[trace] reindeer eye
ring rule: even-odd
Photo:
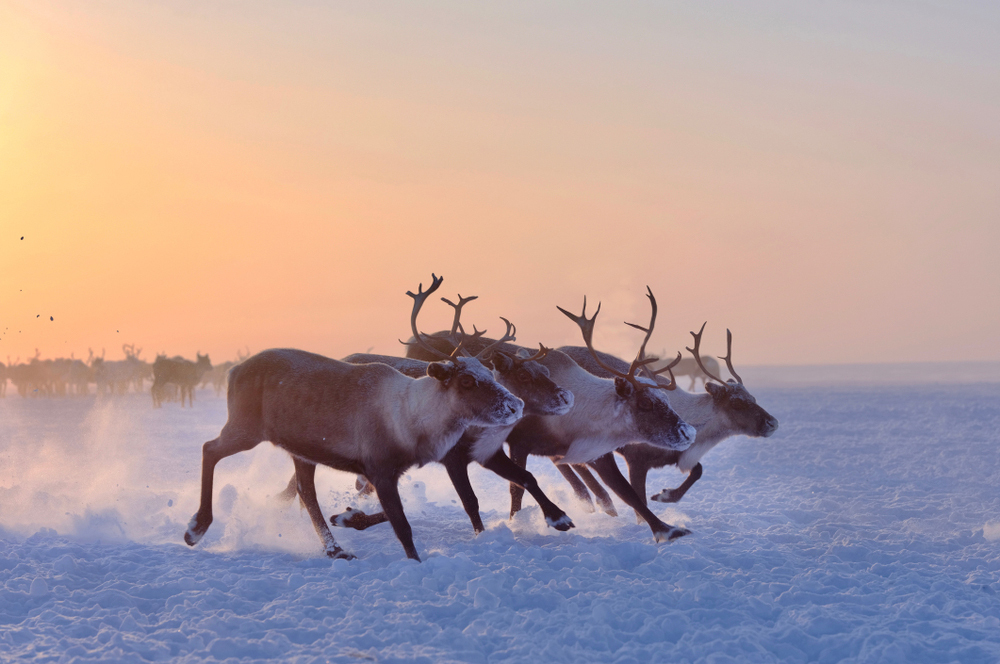
[[[466,375],[460,376],[459,383],[460,387],[464,389],[469,389],[473,388],[476,384],[475,380],[472,376]]]
[[[638,408],[643,411],[648,411],[652,409],[652,402],[647,396],[643,395],[638,399]]]

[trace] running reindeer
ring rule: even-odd
[[[612,454],[616,449],[630,442],[641,441],[669,450],[685,450],[695,438],[695,429],[682,421],[672,409],[663,392],[667,387],[639,379],[636,374],[641,367],[656,360],[642,358],[648,334],[636,359],[626,370],[609,372],[614,378],[598,377],[584,370],[566,354],[557,350],[551,351],[537,361],[549,371],[553,381],[574,394],[574,408],[564,415],[529,415],[516,425],[507,438],[512,462],[525,469],[528,455],[554,456],[562,464],[588,464],[628,504],[641,514],[649,525],[657,542],[667,541],[689,534],[689,530],[663,523],[635,493],[618,468]],[[601,306],[589,320],[586,316],[586,299],[581,317],[558,308],[579,326],[587,346],[591,349],[594,324]],[[516,484],[511,484],[511,518],[520,510],[524,489]],[[505,343],[499,350],[511,355],[532,350]],[[479,344],[493,343],[490,339],[478,338],[468,344],[474,352]],[[431,336],[430,340],[440,349],[447,348],[447,340]],[[416,355],[418,351],[412,346],[408,354]],[[653,320],[656,315],[654,299]]]
[[[538,501],[548,526],[564,531],[575,526],[568,516],[546,496],[531,473],[513,463],[503,450],[503,444],[514,425],[491,427],[470,427],[452,449],[441,459],[477,534],[484,530],[477,497],[469,479],[468,466],[474,461],[510,482],[527,490]],[[498,382],[523,401],[525,415],[561,415],[570,411],[574,402],[573,394],[552,381],[546,368],[537,362],[550,351],[541,345],[539,351],[530,356],[510,355],[497,348],[515,340],[516,328],[504,318],[507,327],[505,336],[478,351],[475,357],[494,369]],[[414,359],[357,353],[343,359],[352,364],[382,362],[411,377],[417,377],[426,373],[427,362]],[[346,513],[332,517],[330,521],[336,525],[362,530],[387,520],[385,513],[368,514],[348,508]],[[412,338],[406,344],[414,353],[446,360],[451,355],[430,344],[416,329],[416,316],[424,301],[415,302],[411,322]],[[458,304],[442,299],[456,310],[450,334],[437,334],[434,339],[452,352],[462,344],[460,319],[462,307],[477,297],[462,298],[460,294]],[[294,478],[282,495],[288,499],[294,496]],[[484,335],[474,329],[472,341]],[[359,488],[371,487],[361,482]]]
[[[442,459],[470,426],[507,426],[521,419],[524,403],[495,381],[491,372],[477,359],[454,354],[427,365],[425,376],[415,380],[382,363],[354,365],[296,349],[273,349],[260,352],[232,369],[227,394],[228,420],[219,437],[203,445],[201,503],[183,539],[192,547],[201,539],[211,523],[214,468],[223,458],[251,449],[266,440],[292,454],[298,493],[330,558],[354,558],[337,544],[318,506],[314,478],[317,463],[364,476],[373,484],[378,498],[409,559],[419,559],[398,491],[398,479],[407,468]],[[428,292],[406,293],[416,301],[438,289],[443,279],[433,276]]]
[[[674,451],[659,449],[643,444],[629,444],[617,450],[627,461],[631,486],[645,504],[647,474],[649,470],[672,465],[689,475],[678,488],[664,490],[649,498],[655,502],[677,503],[703,474],[701,459],[718,444],[729,437],[742,434],[752,437],[771,437],[779,427],[779,421],[758,405],[754,396],[747,389],[732,365],[732,333],[727,329],[727,355],[722,357],[735,380],[723,381],[700,354],[700,343],[705,327],[705,323],[698,333],[692,332],[695,348],[687,348],[696,364],[707,377],[705,393],[690,393],[678,388],[670,393],[670,403],[683,418],[697,429],[697,438],[686,451]],[[590,502],[588,486],[604,511],[616,514],[610,497],[584,465],[574,465],[572,469],[562,464],[559,469],[574,489],[577,496],[586,503]],[[583,347],[563,347],[562,350],[589,372],[599,376],[607,376],[612,369],[620,369],[626,365],[623,360],[604,353],[593,355]],[[648,372],[649,377],[662,385],[665,381],[659,374],[668,369],[661,369],[655,372]],[[573,472],[579,473],[582,483]]]

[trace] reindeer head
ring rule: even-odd
[[[411,328],[415,343],[443,361],[428,363],[427,375],[439,381],[448,394],[455,412],[460,413],[468,421],[489,426],[504,426],[513,424],[523,416],[524,402],[498,383],[492,373],[479,359],[497,345],[513,338],[510,334],[512,327],[508,321],[508,335],[485,350],[476,357],[462,356],[465,337],[459,319],[462,306],[475,297],[460,298],[457,305],[445,300],[455,308],[456,312],[452,333],[461,335],[451,355],[440,351],[428,342],[425,335],[419,331],[416,321],[419,312],[427,297],[439,288],[444,279],[432,275],[432,283],[426,293],[419,284],[418,293],[406,292],[414,301],[411,317]],[[481,337],[484,332],[479,332],[474,329],[474,337]]]
[[[757,404],[755,397],[746,389],[741,378],[734,370],[731,359],[732,334],[727,328],[727,356],[718,358],[725,361],[730,373],[736,380],[725,381],[708,371],[699,353],[701,337],[707,321],[698,333],[690,332],[694,338],[694,348],[686,348],[691,352],[703,373],[715,382],[705,382],[705,389],[712,397],[717,409],[726,415],[735,431],[753,437],[769,437],[778,429],[779,421]]]
[[[593,358],[601,368],[613,375],[616,395],[619,400],[618,409],[623,415],[630,418],[644,441],[657,446],[675,450],[686,450],[695,439],[696,433],[695,429],[683,421],[671,407],[663,391],[675,389],[674,381],[666,385],[658,384],[655,380],[638,377],[637,371],[659,359],[654,357],[645,358],[645,347],[652,333],[657,313],[657,304],[651,291],[647,286],[647,296],[651,302],[652,313],[648,328],[629,323],[625,323],[647,333],[626,374],[605,363],[593,346],[593,333],[595,321],[600,309],[600,303],[592,318],[586,318],[586,297],[581,315],[576,316],[561,308],[556,307],[580,327],[585,343]],[[668,371],[680,358],[663,370]]]

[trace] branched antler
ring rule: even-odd
[[[461,311],[464,305],[478,298],[478,296],[471,296],[465,299],[458,293],[459,304],[452,303],[449,299],[442,297],[441,300],[455,309],[455,313],[452,326],[449,335],[453,338],[459,328],[460,324]]]
[[[600,302],[594,314],[589,320],[586,316],[586,297],[584,297],[583,309],[581,315],[577,316],[557,306],[559,310],[576,323],[580,328],[586,345],[598,365],[610,373],[629,382],[637,388],[657,388],[666,389],[666,386],[654,385],[640,382],[636,376],[636,372],[642,367],[656,361],[658,358],[644,358],[642,355],[655,321],[656,309],[655,299],[650,291],[648,295],[651,301],[653,312],[649,330],[627,322],[628,325],[647,332],[647,336],[642,345],[638,354],[631,364],[628,373],[623,373],[604,363],[593,346],[593,333],[595,321],[600,309]]]
[[[728,369],[732,376],[736,378],[737,382],[742,385],[743,382],[739,375],[735,372],[731,360],[731,356],[732,336],[731,332],[727,327],[727,354],[724,358],[720,356],[719,359],[723,359],[726,363]]]
[[[454,362],[454,357],[455,353],[449,355],[435,348],[429,343],[419,331],[416,322],[419,312],[427,298],[438,289],[443,281],[443,277],[438,277],[432,273],[432,283],[428,290],[424,292],[421,281],[418,287],[418,292],[415,294],[408,290],[406,294],[414,300],[413,308],[411,314],[411,330],[416,344],[433,355],[445,360]],[[456,354],[461,346],[460,343],[456,348]],[[409,344],[400,340],[400,344],[409,345]]]
[[[503,336],[499,339],[490,344],[480,351],[475,357],[481,360],[488,359],[494,350],[503,344],[509,342],[516,340],[516,328],[507,318],[500,317],[506,325],[506,330]],[[485,330],[481,333],[485,334]]]
[[[696,362],[706,376],[723,384],[727,383],[717,376],[712,374],[705,366],[701,359],[699,351],[700,347],[701,338],[707,322],[707,320],[702,326],[698,333],[692,331],[690,332],[694,338],[694,348],[686,347],[686,350],[692,353]]]

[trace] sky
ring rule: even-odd
[[[706,319],[705,350],[723,354],[726,328],[733,329],[735,365],[1000,360],[1000,6],[992,2],[621,2],[347,2],[63,2],[0,0],[0,361],[97,353],[120,359],[122,344],[135,344],[149,360],[158,352],[229,360],[244,348],[297,347],[336,357],[363,350],[396,354],[409,331],[410,300],[404,292],[443,274],[442,296],[479,295],[466,309],[466,322],[500,332],[499,315],[512,319],[523,344],[580,344],[579,330],[556,310],[603,302],[595,336],[598,348],[630,357],[642,336],[621,323],[648,321],[647,284],[661,309],[650,350],[680,351]],[[448,306],[430,301],[420,323],[437,330],[451,321]]]

